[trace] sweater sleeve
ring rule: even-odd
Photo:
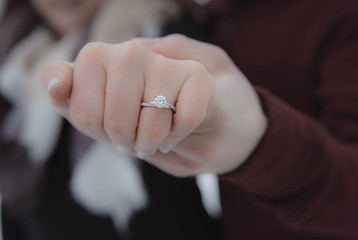
[[[235,216],[240,214],[235,207],[235,202],[230,199],[239,198],[242,192],[251,199],[255,204],[281,222],[288,228],[307,233],[313,233],[319,236],[336,236],[340,239],[358,239],[358,99],[358,21],[352,21],[347,24],[341,25],[337,34],[327,46],[317,69],[319,81],[316,90],[316,97],[319,107],[317,114],[314,118],[299,112],[264,88],[256,87],[257,91],[264,103],[269,121],[269,125],[264,137],[250,157],[242,166],[235,170],[219,177],[221,186],[221,194],[224,212],[229,212],[230,221],[234,221]]]

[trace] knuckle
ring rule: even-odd
[[[216,56],[215,60],[214,61],[219,69],[227,69],[229,65],[230,67],[232,64],[231,65],[232,62],[230,56],[228,55],[226,51],[221,48],[217,46],[212,46],[213,50],[213,55]],[[228,64],[229,62],[230,64]]]
[[[215,55],[222,59],[228,59],[229,57],[226,51],[220,47],[216,45],[212,45],[213,50],[215,53]]]
[[[205,75],[207,71],[205,66],[201,63],[197,61],[193,60],[188,60],[186,61],[188,65],[190,70],[192,71],[189,71],[193,74],[201,74],[205,73]]]
[[[180,47],[181,44],[182,46],[182,42],[187,40],[188,38],[185,36],[181,34],[175,33],[176,34],[172,34],[167,37],[167,38],[169,41],[177,46],[178,43]]]
[[[90,42],[92,43],[87,43],[81,50],[79,56],[79,57],[84,58],[95,59],[99,57],[103,52],[105,48],[106,44],[98,42]]]
[[[155,68],[161,69],[165,68],[164,69],[169,67],[173,68],[174,67],[173,64],[172,60],[169,59],[160,55],[154,55],[152,59],[152,62],[151,62],[154,67],[155,65]]]
[[[129,61],[137,59],[143,50],[145,49],[142,44],[141,44],[137,41],[130,41],[126,43],[125,43],[121,49],[121,50],[120,56],[123,61]]]

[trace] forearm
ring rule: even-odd
[[[358,208],[355,202],[358,197],[358,192],[351,189],[357,189],[358,163],[358,144],[345,142],[330,134],[326,128],[317,121],[295,110],[265,90],[258,90],[266,103],[269,124],[266,134],[257,148],[243,166],[227,174],[220,176],[222,191],[223,209],[229,212],[236,208],[229,199],[234,195],[239,195],[242,191],[260,205],[265,211],[271,214],[289,228],[299,229],[303,232],[312,232],[330,235],[337,235],[358,234],[354,227],[358,222]],[[337,219],[345,219],[345,221],[337,222]],[[231,212],[230,215],[241,214]]]

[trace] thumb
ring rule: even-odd
[[[201,63],[211,72],[216,72],[231,63],[230,59],[224,50],[217,46],[210,44],[191,39],[183,35],[177,34],[173,34],[165,37],[159,38],[138,38],[137,40],[141,42],[145,46],[154,52],[169,58],[180,60],[193,60],[197,61]]]
[[[41,74],[41,82],[43,87],[47,92],[53,106],[57,108],[64,117],[69,118],[68,110],[70,95],[71,97],[73,74],[73,64],[66,62],[55,62],[47,65],[43,70]]]

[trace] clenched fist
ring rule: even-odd
[[[63,62],[51,63],[44,69],[41,78],[44,88],[48,90],[51,102],[68,121],[81,132],[94,139],[110,145],[126,153],[142,158],[161,169],[176,176],[192,176],[200,173],[209,172],[219,174],[231,171],[239,166],[245,161],[256,146],[266,130],[267,122],[257,95],[252,86],[232,62],[225,52],[218,47],[189,39],[180,35],[172,35],[164,38],[152,39],[136,39],[120,44],[90,43],[83,47],[73,65]],[[142,102],[152,102],[157,95],[165,96],[169,104],[173,105],[176,109],[141,106]]]

